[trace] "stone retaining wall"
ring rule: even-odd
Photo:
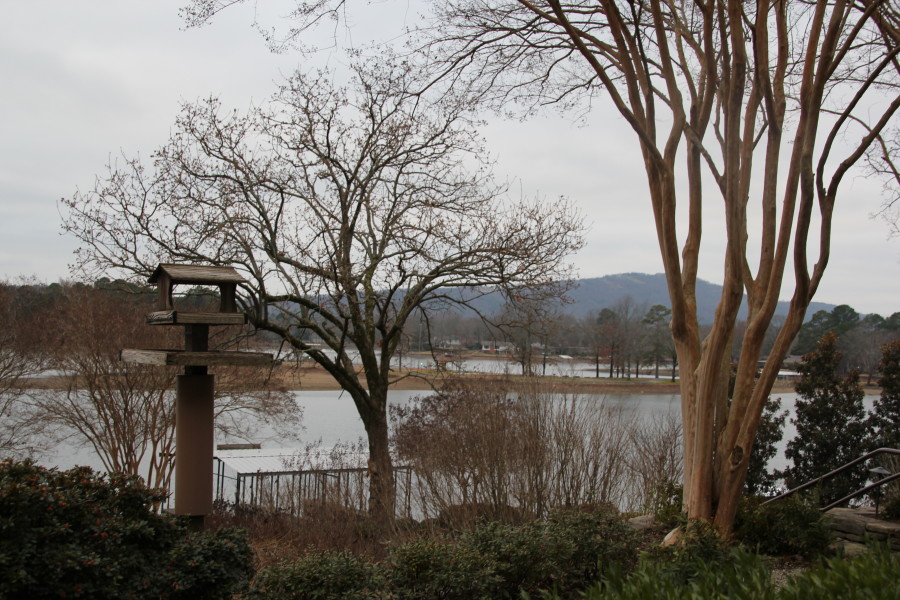
[[[861,543],[871,540],[888,542],[892,551],[900,552],[900,523],[875,519],[873,510],[861,509],[835,508],[828,511],[825,516],[827,521],[837,537],[852,542]]]

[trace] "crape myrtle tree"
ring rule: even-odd
[[[435,0],[438,27],[426,31],[422,46],[437,71],[499,106],[523,105],[524,110],[553,101],[574,106],[603,94],[634,130],[646,171],[648,194],[668,286],[672,314],[671,327],[680,366],[681,405],[684,428],[684,508],[690,518],[712,520],[722,534],[731,531],[761,414],[781,364],[799,328],[828,263],[833,211],[844,176],[870,152],[883,152],[879,137],[893,125],[898,107],[898,17],[894,0],[831,1],[776,1],[536,0]],[[724,219],[722,264],[723,292],[710,330],[702,336],[697,314],[696,281],[701,257],[704,214],[719,208]],[[792,294],[788,311],[763,370],[757,374],[761,351],[780,294]],[[727,393],[732,337],[743,297],[748,309],[746,332],[741,343],[732,401]]]
[[[896,0],[800,1],[517,0],[432,0],[433,18],[412,41],[440,81],[468,90],[476,98],[506,112],[552,104],[582,109],[602,93],[633,129],[647,175],[649,201],[667,280],[672,313],[671,328],[679,361],[685,457],[684,508],[690,518],[713,520],[720,532],[730,533],[759,420],[781,363],[801,325],[829,260],[833,208],[842,182],[853,167],[864,162],[889,178],[896,174],[892,133],[900,98],[897,92],[900,32]],[[704,214],[718,208],[724,219],[725,252],[714,250],[722,259],[723,291],[711,329],[703,336],[697,316],[696,284],[701,255]],[[325,19],[351,13],[346,0],[298,1],[290,28],[278,42],[299,41],[306,30]],[[733,402],[726,402],[732,337],[743,295],[749,311],[740,349]],[[757,364],[780,294],[791,294],[790,306],[762,372],[757,376]],[[184,11],[189,24],[201,24],[236,2],[232,0],[192,0]],[[890,179],[889,196],[896,197],[897,178]]]
[[[393,520],[394,482],[388,442],[387,395],[392,378],[391,363],[410,315],[464,302],[490,289],[515,287],[520,295],[568,285],[570,273],[564,258],[581,245],[581,219],[566,201],[508,201],[490,178],[465,103],[449,94],[431,99],[408,93],[414,82],[410,66],[384,58],[352,69],[352,81],[342,88],[329,73],[293,75],[266,106],[244,113],[227,111],[215,100],[184,106],[170,141],[153,155],[152,166],[131,159],[111,168],[93,189],[65,200],[65,229],[82,240],[77,263],[84,270],[122,270],[146,277],[161,260],[235,266],[249,281],[240,288],[240,304],[256,327],[273,332],[330,372],[353,401],[369,438],[370,513],[384,524]]]

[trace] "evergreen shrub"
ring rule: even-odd
[[[651,558],[642,560],[636,571],[630,574],[615,572],[585,591],[581,597],[585,600],[671,600],[675,599],[782,600],[815,600],[839,598],[843,600],[900,600],[900,589],[895,578],[900,569],[900,556],[891,553],[883,547],[852,558],[835,557],[822,562],[789,579],[780,587],[773,584],[770,573],[762,557],[739,547],[730,550],[726,561],[705,565],[698,562],[694,576],[686,582],[678,572],[672,570],[672,563]],[[559,595],[550,595],[549,598],[564,598]]]
[[[821,512],[798,495],[794,495],[762,506],[754,498],[745,501],[737,517],[735,527],[735,536],[742,543],[762,553],[775,556],[800,555],[809,558],[818,556],[826,552],[833,539],[832,532],[823,519]]]
[[[0,460],[0,599],[79,598],[104,599],[143,598],[176,599],[180,598],[225,599],[241,588],[252,573],[252,553],[243,534],[235,530],[220,530],[214,533],[196,533],[174,518],[154,512],[153,508],[166,498],[163,492],[146,488],[139,478],[120,475],[101,476],[84,466],[64,471],[42,468],[29,461],[20,462]]]
[[[471,548],[451,540],[418,540],[399,545],[391,551],[387,575],[392,598],[399,600],[475,600],[491,598],[493,590],[497,587],[499,580],[494,563]]]
[[[281,599],[286,600],[362,600],[379,597],[386,586],[380,564],[376,564],[346,552],[324,551],[305,555],[294,561],[264,569],[259,572],[246,596],[247,600]]]

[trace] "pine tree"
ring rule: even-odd
[[[773,488],[778,478],[778,474],[767,470],[768,462],[776,455],[778,442],[782,439],[784,425],[788,414],[787,410],[779,413],[781,406],[781,398],[769,398],[766,403],[765,408],[758,427],[756,437],[749,462],[747,476],[745,482],[745,492],[750,495],[764,494]]]
[[[820,340],[816,349],[803,357],[799,371],[802,376],[794,388],[799,396],[796,402],[796,417],[793,421],[798,434],[787,446],[786,455],[793,465],[782,473],[788,486],[792,488],[823,475],[864,454],[869,447],[870,431],[863,400],[864,392],[859,383],[859,374],[855,370],[842,379],[836,372],[842,355],[837,349],[837,336],[828,333]],[[820,499],[823,504],[830,503],[864,486],[868,474],[863,464],[822,483],[819,487]]]
[[[900,449],[900,340],[882,346],[882,358],[878,368],[881,374],[880,384],[882,389],[880,398],[875,401],[873,413],[871,417],[871,426],[875,437],[873,446],[880,448],[884,447]]]

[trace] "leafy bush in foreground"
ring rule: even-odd
[[[696,600],[713,598],[733,600],[816,600],[838,598],[845,600],[897,600],[900,596],[900,589],[896,584],[896,575],[900,570],[900,557],[890,554],[885,548],[850,559],[838,557],[830,559],[791,579],[781,589],[773,585],[770,574],[761,557],[741,548],[731,549],[728,561],[707,565],[697,563],[698,568],[688,582],[668,564],[652,560],[642,561],[638,569],[629,576],[618,571],[584,592],[584,600]]]
[[[852,559],[836,557],[827,560],[788,582],[777,597],[780,600],[812,600],[826,598],[839,598],[843,600],[900,600],[900,588],[897,584],[897,576],[900,571],[900,556],[889,551],[886,546],[880,546]]]
[[[724,598],[731,600],[776,600],[777,594],[771,583],[769,571],[758,556],[738,549],[731,550],[728,560],[705,564],[701,561],[693,561],[694,569],[689,580],[685,580],[685,572],[677,564],[651,559],[642,561],[637,570],[629,575],[619,571],[613,573],[606,579],[596,584],[584,593],[584,600],[657,600]]]
[[[376,591],[385,588],[385,580],[381,575],[377,565],[346,552],[325,551],[325,552],[306,554],[295,561],[264,569],[258,574],[246,596],[247,600],[263,600],[269,598],[276,598],[284,600],[361,600],[377,597]]]
[[[400,545],[392,550],[388,572],[392,597],[398,600],[474,600],[491,598],[491,592],[498,582],[493,563],[472,549],[449,540],[420,540]]]
[[[251,600],[280,599],[293,600],[318,600],[376,598],[404,600],[458,599],[462,600],[520,598],[523,593],[537,593],[544,589],[553,589],[563,593],[576,593],[607,572],[615,562],[630,568],[636,560],[635,534],[611,508],[593,506],[584,508],[555,511],[546,521],[534,521],[520,526],[486,521],[459,538],[424,539],[407,542],[392,549],[388,561],[372,563],[345,553],[312,553],[293,562],[260,570],[247,597]]]
[[[744,544],[765,554],[778,556],[789,555],[801,555],[808,558],[819,556],[826,551],[833,538],[832,532],[825,523],[819,510],[796,495],[765,505],[760,505],[753,501],[746,502],[739,513],[735,529],[736,538]]]
[[[149,598],[227,598],[248,579],[252,571],[250,549],[242,533],[230,530],[221,530],[215,533],[194,533],[173,518],[154,513],[152,507],[166,498],[163,492],[146,488],[138,478],[119,475],[101,476],[84,467],[61,471],[42,468],[29,461],[19,462],[5,460],[0,463],[0,598],[90,598],[94,599]]]

